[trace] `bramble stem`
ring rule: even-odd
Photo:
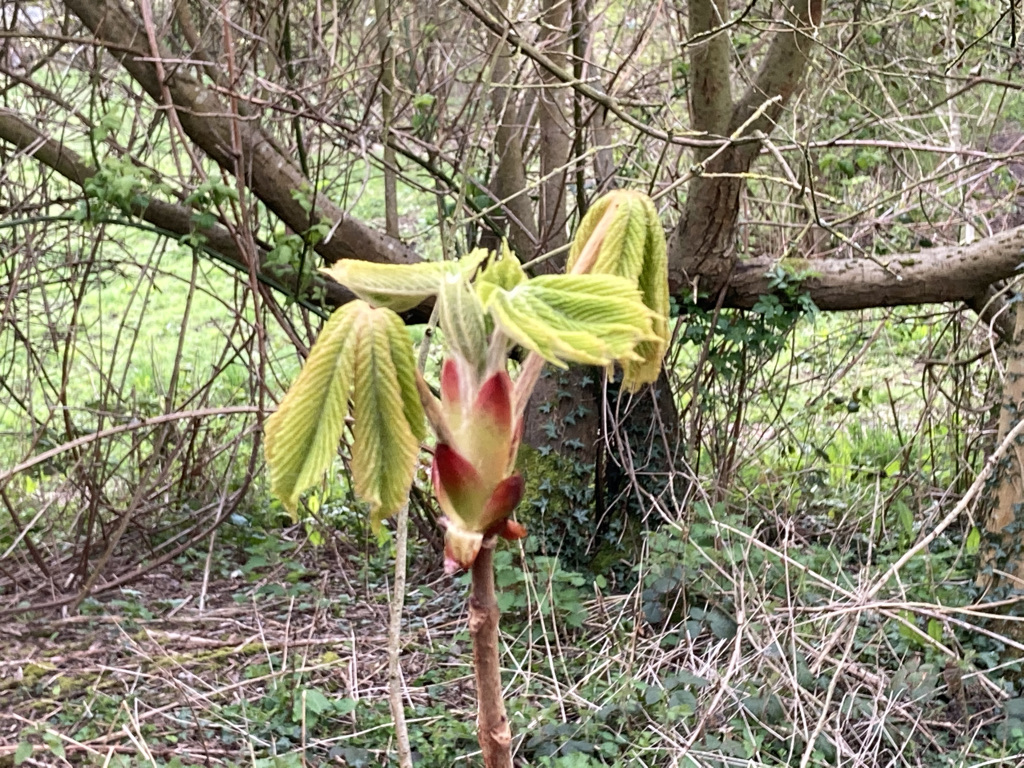
[[[499,660],[498,629],[499,611],[496,599],[493,565],[493,547],[486,546],[481,549],[472,566],[472,589],[469,601],[469,629],[473,644],[473,655],[478,701],[478,738],[483,755],[485,768],[511,768],[511,731],[504,705]]]

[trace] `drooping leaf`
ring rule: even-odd
[[[362,299],[377,307],[385,307],[400,313],[411,309],[426,299],[436,294],[445,275],[451,272],[455,266],[450,262],[425,262],[412,265],[379,264],[344,258],[322,271],[351,290]]]
[[[544,275],[509,290],[494,289],[487,307],[501,331],[523,347],[539,354],[546,360],[562,367],[571,362],[602,366],[640,360],[634,349],[642,341],[655,341],[652,314],[643,303],[638,288],[627,279],[610,275]]]
[[[424,440],[427,435],[425,416],[422,401],[418,394],[416,362],[412,351],[411,342],[407,329],[400,319],[390,322],[387,326],[391,355],[403,401],[403,409],[406,423],[418,441]]]
[[[423,409],[418,394],[411,342],[400,318],[390,309],[376,309],[361,301],[354,301],[341,308],[330,317],[299,375],[266,427],[266,454],[271,476],[271,490],[295,516],[300,494],[318,481],[333,462],[349,410],[349,399],[353,396],[355,424],[353,431],[352,462],[353,482],[356,494],[370,504],[373,523],[394,512],[406,501],[413,477],[419,442],[426,434]]]
[[[645,304],[654,314],[653,329],[658,339],[642,343],[637,349],[638,354],[643,362],[627,363],[623,366],[623,387],[628,391],[636,391],[641,385],[656,382],[670,339],[669,316],[669,293],[667,273],[667,247],[662,227],[657,216],[657,212],[649,198],[644,197],[647,220],[647,242],[644,251],[644,265],[637,279]]]
[[[332,462],[342,435],[351,385],[354,346],[351,338],[361,312],[370,308],[361,302],[351,302],[332,314],[325,325],[302,370],[276,411],[267,421],[265,427],[265,451],[271,479],[271,492],[280,498],[285,507],[294,517],[300,494],[319,480]]]
[[[400,317],[388,309],[369,309],[361,314],[356,337],[357,347],[354,354],[353,401],[354,426],[351,465],[354,490],[371,508],[371,525],[376,526],[406,503],[413,478],[424,418],[415,389],[415,367],[411,345]]]
[[[616,274],[636,281],[643,267],[644,253],[647,237],[646,231],[648,218],[645,202],[650,199],[640,193],[624,190],[619,190],[600,197],[588,211],[580,224],[571,246],[565,272],[571,273],[584,249],[601,222],[607,215],[610,219],[603,228],[603,238],[598,247],[596,259],[585,272],[593,274]]]
[[[645,305],[653,311],[653,328],[656,338],[642,343],[636,350],[639,360],[623,362],[623,386],[629,391],[636,391],[641,385],[656,381],[669,340],[668,314],[669,306],[667,271],[667,250],[663,231],[654,205],[650,198],[640,193],[620,190],[600,198],[588,211],[581,222],[571,248],[566,271],[572,271],[600,225],[602,234],[595,259],[588,270],[588,274],[614,274],[630,279],[639,288]]]

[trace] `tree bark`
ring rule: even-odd
[[[821,20],[821,2],[798,0],[786,8],[755,79],[735,105],[731,100],[730,41],[723,26],[728,20],[727,0],[690,0],[690,20],[690,58],[693,83],[690,99],[691,118],[695,128],[725,142],[759,132],[770,134],[788,102],[801,84],[813,43],[813,32]],[[761,142],[745,142],[720,149],[696,148],[699,172],[689,185],[683,215],[669,242],[669,279],[685,293],[697,290],[716,296],[733,270],[737,224],[741,195],[747,183],[742,175],[748,172],[761,147]]]
[[[469,629],[473,644],[473,655],[478,704],[478,737],[486,768],[511,768],[511,731],[504,704],[501,679],[498,629],[499,611],[495,595],[493,548],[484,546],[472,565],[472,590],[469,602]]]
[[[567,89],[560,80],[546,69],[541,69],[539,74],[544,85],[539,92],[539,129],[541,181],[539,207],[537,215],[541,254],[562,247],[568,242],[568,183],[570,167],[572,130],[568,114]],[[542,23],[545,31],[540,36],[541,45],[550,60],[562,69],[566,69],[569,17],[569,0],[542,0]],[[544,262],[543,271],[558,271],[565,261],[564,257]]]
[[[496,49],[493,55],[491,106],[497,121],[494,143],[498,163],[493,182],[495,192],[503,202],[503,208],[508,224],[509,241],[516,254],[521,258],[527,260],[537,253],[537,238],[536,217],[529,195],[523,154],[526,126],[520,122],[513,87],[515,79],[512,64],[514,54],[505,38],[495,36]],[[494,7],[495,17],[504,17],[504,8]]]
[[[384,197],[386,235],[397,239],[399,235],[399,225],[397,195],[397,166],[395,149],[391,144],[392,123],[394,118],[395,64],[392,42],[391,0],[374,0],[377,29],[377,40],[380,53],[380,75],[382,126]]]
[[[1006,455],[996,468],[996,479],[992,502],[984,521],[989,546],[984,561],[999,572],[998,578],[987,580],[993,584],[1008,582],[1018,590],[1024,583],[1024,557],[1021,552],[1020,535],[1016,525],[1022,518],[1020,507],[1024,497],[1024,446],[1015,442],[1009,446]],[[1019,424],[1024,413],[1024,304],[1018,302],[1013,305],[1015,318],[1014,334],[1007,346],[1007,356],[996,444],[1002,444],[1013,429]]]
[[[848,259],[787,259],[779,262],[766,258],[749,259],[736,264],[728,287],[724,307],[751,308],[760,296],[771,292],[766,273],[778,265],[796,275],[808,275],[799,285],[820,309],[828,311],[856,310],[868,308],[959,301],[971,302],[984,294],[992,283],[1014,276],[1024,261],[1024,227],[1018,227],[966,245],[942,246],[909,253],[894,254],[870,259],[862,256]],[[687,285],[677,281],[671,285],[673,294],[681,297],[687,294]]]
[[[261,130],[256,120],[233,115],[224,100],[214,91],[204,86],[183,67],[173,68],[161,83],[146,42],[147,35],[138,19],[118,0],[69,0],[64,4],[100,39],[107,43],[110,52],[158,105],[163,104],[163,87],[167,89],[184,130],[193,142],[229,173],[234,173],[240,160],[246,170],[245,183],[254,195],[294,231],[301,233],[323,220],[330,221],[334,234],[314,247],[329,264],[344,257],[387,263],[413,263],[420,260],[416,253],[396,239],[377,232],[349,216],[323,194],[315,193],[312,207],[308,213],[301,198],[312,194],[313,184],[270,135]],[[241,159],[233,155],[233,132],[237,129],[241,142]],[[165,51],[161,49],[160,56],[169,58]]]

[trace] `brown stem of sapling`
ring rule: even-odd
[[[483,546],[471,568],[472,589],[469,601],[469,629],[473,644],[473,657],[478,699],[478,738],[486,768],[511,768],[511,732],[504,704],[500,671],[498,626],[499,612],[495,594],[492,541],[492,546]]]

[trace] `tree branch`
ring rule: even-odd
[[[712,136],[724,137],[730,133],[729,125],[733,110],[731,91],[730,38],[723,28],[727,26],[729,15],[729,0],[691,0],[689,7],[690,36],[701,38],[690,46],[689,54],[692,82],[689,93],[691,121],[694,129]],[[702,162],[713,150],[709,148],[698,148],[695,153]]]
[[[156,199],[149,199],[132,207],[132,213],[163,231],[182,237],[198,234],[204,238],[204,251],[217,253],[217,259],[247,273],[246,258],[231,232],[219,223],[201,227],[196,221],[195,210],[187,206],[174,204]],[[12,145],[83,189],[87,180],[96,175],[96,170],[87,164],[74,152],[59,142],[47,137],[12,111],[0,107],[0,140]],[[288,268],[276,265],[268,266],[264,264],[261,268],[261,279],[290,296],[294,296],[297,274]],[[355,296],[340,284],[318,274],[314,279],[314,284],[325,289],[327,304],[338,306],[352,300]],[[267,255],[267,249],[261,249],[261,263]]]
[[[1011,229],[968,245],[943,246],[878,258],[785,259],[781,263],[781,267],[797,275],[808,274],[800,285],[821,310],[836,311],[945,302],[975,302],[976,297],[985,295],[992,283],[1015,276],[1024,262],[1024,226]],[[768,257],[736,262],[726,295],[725,306],[751,309],[761,295],[772,293],[766,273],[780,264]],[[682,297],[687,294],[687,286],[677,283],[671,286],[674,294]]]
[[[746,133],[753,136],[758,130],[769,136],[790,98],[796,91],[805,73],[814,43],[813,33],[821,19],[821,0],[797,0],[791,4],[784,4],[783,18],[778,22],[784,27],[776,31],[756,77],[733,109],[728,129],[729,134],[745,124],[760,108],[761,112],[746,128]],[[745,144],[740,151],[751,154],[751,161],[760,148],[759,144]],[[767,108],[761,108],[769,102]]]
[[[585,97],[602,106],[629,126],[654,139],[678,146],[716,148],[722,144],[720,140],[699,138],[662,131],[654,128],[631,115],[615,97],[587,83],[578,81],[571,72],[559,65],[512,29],[508,22],[496,19],[479,7],[471,0],[457,0],[465,8],[495,35],[505,38],[514,47],[560,81],[571,87]]]
[[[492,75],[491,104],[497,123],[494,142],[498,163],[493,179],[493,184],[496,194],[510,214],[508,221],[509,240],[515,252],[523,258],[536,252],[537,234],[533,205],[527,193],[527,181],[523,153],[524,127],[518,121],[519,112],[512,96],[513,73],[511,62],[514,54],[504,36],[496,36]]]
[[[568,182],[571,165],[571,130],[567,109],[566,90],[558,77],[542,67],[539,72],[543,87],[539,90],[538,113],[540,169],[541,176],[539,208],[537,218],[541,253],[560,248],[568,242],[567,222]],[[541,0],[541,34],[539,40],[549,59],[562,70],[567,64],[569,9],[567,0]],[[555,268],[562,259],[546,262],[546,269]]]
[[[793,6],[784,9],[781,29],[776,32],[762,66],[754,82],[736,105],[730,108],[730,117],[725,128],[720,124],[722,111],[727,108],[721,95],[715,92],[729,89],[728,40],[722,32],[695,47],[693,66],[700,62],[703,72],[695,85],[691,106],[694,121],[705,121],[705,128],[730,137],[738,133],[751,137],[770,134],[779,116],[800,84],[810,55],[811,29],[821,20],[821,0],[795,0]],[[698,150],[698,160],[712,157],[688,185],[685,209],[669,245],[669,278],[714,295],[719,292],[732,272],[740,198],[747,182],[744,177],[760,150],[762,141],[744,141],[741,135],[722,151],[711,153]],[[713,2],[729,5],[723,0],[701,0],[691,5],[691,36],[705,34],[727,21],[715,12]],[[724,54],[712,44],[726,48]]]
[[[109,44],[108,49],[157,104],[163,104],[162,92],[166,87],[185,132],[192,141],[229,173],[233,173],[240,158],[247,171],[245,182],[254,195],[296,232],[304,232],[324,218],[333,225],[333,235],[316,246],[317,251],[329,264],[346,257],[386,263],[414,263],[419,257],[400,241],[375,231],[354,219],[322,194],[317,193],[312,207],[319,219],[312,222],[301,198],[312,194],[313,185],[269,135],[262,131],[256,121],[235,115],[214,91],[204,86],[181,67],[172,69],[161,84],[150,52],[143,46],[148,38],[138,19],[118,0],[68,0],[65,4],[98,38]],[[237,123],[242,158],[234,157],[232,135]]]

